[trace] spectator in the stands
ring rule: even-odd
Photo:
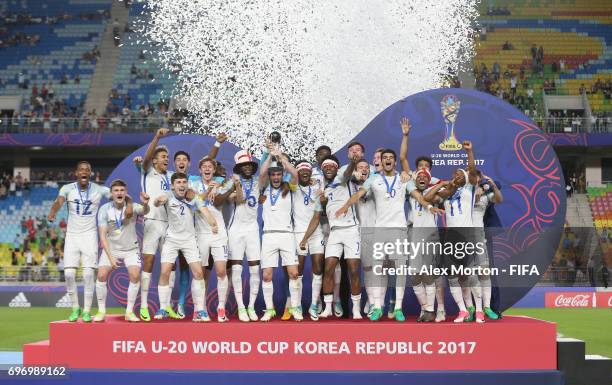
[[[502,50],[511,50],[513,49],[513,45],[506,40],[502,46]]]

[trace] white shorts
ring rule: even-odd
[[[282,266],[298,265],[298,258],[296,254],[295,241],[294,234],[290,232],[281,232],[277,233],[264,233],[262,239],[261,268],[273,268],[278,267],[279,254],[282,261]]]
[[[236,229],[228,231],[229,259],[231,260],[242,261],[246,253],[247,261],[259,261],[261,258],[261,247],[258,227],[253,227],[252,229],[246,231],[243,229],[238,230]]]
[[[113,255],[119,263],[123,262],[127,267],[134,266],[141,267],[141,259],[140,254],[138,249],[127,251],[113,251]],[[99,261],[99,267],[111,267],[110,261],[105,251],[102,250]]]
[[[196,240],[195,239],[181,240],[176,240],[168,238],[164,241],[161,253],[161,263],[175,263],[178,256],[179,251],[182,252],[185,259],[189,264],[200,261]]]
[[[306,243],[306,250],[302,250],[300,247],[300,243],[304,236],[304,231],[299,233],[294,233],[296,249],[297,254],[301,256],[305,256],[308,254],[312,255],[315,254],[323,254],[325,249],[325,243],[324,238],[322,232],[316,232],[312,234]]]
[[[226,232],[214,234],[210,233],[200,233],[196,234],[197,245],[202,266],[208,266],[209,255],[212,255],[214,262],[221,261],[228,261],[228,242]]]
[[[155,255],[159,249],[163,249],[164,242],[168,224],[166,221],[145,218],[144,223],[143,245],[142,249],[142,253],[145,254]]]
[[[344,259],[360,259],[360,255],[361,249],[359,227],[357,226],[350,226],[352,227],[340,228],[332,228],[325,249],[325,258],[334,257],[340,258],[344,255]]]
[[[66,233],[64,249],[64,268],[77,268],[80,266],[88,268],[97,268],[98,244],[98,237],[97,230],[93,232],[81,233]]]

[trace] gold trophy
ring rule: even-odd
[[[445,139],[439,146],[440,149],[446,151],[454,151],[461,150],[462,145],[456,137],[454,128],[460,107],[461,101],[454,95],[447,95],[440,101],[441,112],[444,118],[446,128]]]

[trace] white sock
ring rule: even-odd
[[[295,308],[299,306],[301,301],[299,296],[299,287],[300,283],[298,279],[291,279],[290,278],[289,283],[290,301],[291,307]]]
[[[302,297],[303,285],[303,276],[298,276],[297,280],[298,282],[298,291],[297,295],[298,301],[298,306],[301,306]]]
[[[169,281],[169,286],[172,292],[173,288],[174,290],[175,285],[176,271],[172,271],[170,272]]]
[[[351,295],[352,305],[352,311],[353,315],[358,314],[360,315],[361,299],[361,294],[357,294],[359,295]]]
[[[434,282],[430,284],[425,286],[426,301],[425,308],[423,308],[427,311],[432,312],[434,311],[434,307],[436,295],[436,286]],[[441,308],[443,309],[443,303]]]
[[[158,285],[158,292],[160,307],[161,310],[165,309],[169,307],[170,301],[170,297],[171,293],[170,288],[168,285],[164,286]]]
[[[266,307],[266,310],[269,310],[274,309],[273,296],[273,282],[271,281],[268,282],[264,281],[262,283],[262,290]]]
[[[472,294],[470,288],[470,283],[468,279],[468,283],[467,281],[464,286],[461,286],[462,293],[463,299],[464,302],[466,307],[473,307],[474,305],[472,298]]]
[[[491,280],[489,276],[483,278],[480,282],[482,290],[482,292],[483,304],[484,308],[490,308],[491,296],[492,295]]]
[[[140,286],[140,282],[138,282],[134,283],[130,282],[128,287],[127,296],[127,301],[126,312],[133,312],[133,310],[136,300]]]
[[[225,299],[224,303],[227,303],[228,301],[229,295],[231,291],[233,285],[231,280],[226,274],[227,284],[227,288],[225,292]]]
[[[466,311],[466,307],[463,300],[463,296],[462,289],[459,283],[459,279],[457,278],[449,278],[449,286],[451,294],[456,303],[459,308],[460,311]]]
[[[437,310],[440,311],[445,311],[444,307],[445,295],[444,288],[445,286],[444,277],[438,277],[434,282],[436,290],[435,294],[436,300],[438,304]]]
[[[79,307],[78,293],[76,283],[76,269],[72,268],[66,268],[64,273],[65,277],[67,295],[68,293],[72,303],[72,308],[75,309]]]
[[[191,286],[191,291],[193,299],[194,307],[194,311],[197,312],[204,310],[204,306],[205,288],[203,279],[198,280],[196,279],[192,279]]]
[[[227,296],[228,288],[228,283],[229,281],[227,276],[225,276],[221,278],[217,277],[217,281],[218,301],[218,308],[225,309],[225,305]]]
[[[260,272],[260,268],[259,264],[254,266],[249,266],[249,275],[250,273],[249,282],[249,307],[254,308],[258,293],[259,293],[260,279],[259,270]]]
[[[334,273],[334,281],[333,298],[334,302],[336,302],[340,301],[340,291],[341,271],[341,267],[339,262],[338,262],[335,268]]]
[[[238,309],[244,309],[244,305],[242,287],[242,273],[243,269],[242,265],[237,264],[231,266],[231,282],[233,286],[234,290],[235,299],[238,307]]]
[[[106,313],[106,309],[107,287],[107,283],[96,280],[96,287],[95,289],[97,300],[98,311],[102,313]]]
[[[483,308],[482,303],[482,289],[480,286],[479,281],[478,283],[472,286],[471,291],[474,297],[475,307],[477,312],[482,312]]]
[[[402,308],[403,301],[405,290],[405,286],[403,285],[399,285],[401,286],[396,286],[395,291],[396,296],[394,309],[397,310],[401,310]]]
[[[318,275],[314,274],[313,273],[312,284],[311,305],[317,305],[319,301],[322,284],[322,275]]]
[[[146,272],[143,271],[141,277],[141,308],[146,308],[148,305],[148,294],[150,286],[151,279],[152,273]]]
[[[414,292],[420,305],[422,310],[424,308],[427,302],[426,290],[422,283],[419,283],[413,287]]]
[[[93,268],[83,268],[84,292],[84,303],[83,312],[90,312],[93,300],[94,293],[95,287],[95,276]]]
[[[324,299],[325,307],[324,311],[327,312],[333,313],[332,308],[332,302],[334,301],[333,294],[327,294],[322,298]]]

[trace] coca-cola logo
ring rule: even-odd
[[[565,296],[564,294],[559,294],[555,299],[554,303],[556,307],[587,307],[591,306],[590,302],[591,296],[590,294],[581,294],[569,296]]]

